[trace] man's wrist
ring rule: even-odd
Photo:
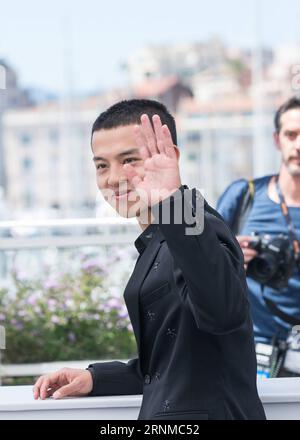
[[[92,365],[91,365],[85,369],[91,374],[92,384],[92,388],[88,394],[86,395],[92,395],[94,389],[95,377],[95,371]]]
[[[151,207],[151,212],[154,218],[154,223],[160,223],[160,217],[161,213],[165,210],[169,211],[171,202],[174,202],[179,199],[182,199],[184,195],[184,191],[189,189],[187,185],[180,185],[176,190],[171,193],[170,193],[168,197],[166,197],[155,204]]]

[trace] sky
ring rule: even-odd
[[[0,59],[4,58],[17,70],[21,86],[45,89],[61,94],[67,93],[71,89],[77,93],[86,93],[90,91],[104,89],[126,83],[126,73],[120,67],[130,55],[146,45],[165,43],[186,43],[206,40],[213,36],[219,36],[228,46],[251,47],[259,40],[264,46],[273,47],[284,44],[300,44],[300,4],[299,0],[170,0],[105,0],[42,0],[27,0],[23,2],[19,0],[0,0]]]

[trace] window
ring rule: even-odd
[[[22,166],[23,170],[28,171],[30,171],[32,169],[33,165],[33,160],[31,158],[25,157],[27,158],[24,158],[22,162]]]
[[[200,142],[201,140],[201,133],[198,131],[191,131],[187,133],[187,141],[190,142]]]
[[[191,161],[195,162],[197,159],[197,153],[190,153],[188,156],[188,160]]]
[[[49,133],[49,138],[52,144],[53,142],[54,144],[58,142],[59,140],[59,132],[56,130],[51,130]]]
[[[31,142],[31,136],[27,133],[22,133],[20,137],[20,139],[21,143],[25,146],[29,145]]]

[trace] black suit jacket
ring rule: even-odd
[[[129,395],[144,394],[138,420],[205,419],[265,419],[265,413],[257,392],[256,381],[256,359],[242,252],[237,241],[219,214],[209,206],[197,190],[182,186],[170,197],[152,208],[155,220],[134,243],[140,254],[124,293],[124,297],[137,341],[138,357],[126,363],[117,361],[92,364],[88,368],[93,376],[93,389],[90,395]],[[195,200],[202,200],[203,215],[203,233],[196,235],[186,235],[186,228],[192,225],[186,221],[176,225],[174,214],[180,203],[188,211],[193,208],[193,219],[199,219],[201,212],[195,209]],[[165,224],[161,212],[171,207],[170,224]]]

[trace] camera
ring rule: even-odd
[[[249,262],[246,275],[261,284],[278,290],[287,287],[288,281],[291,276],[296,263],[294,251],[292,247],[288,236],[282,234],[272,238],[268,235],[262,236],[256,233],[252,233],[253,239],[249,244],[249,248],[256,250],[259,255]]]

